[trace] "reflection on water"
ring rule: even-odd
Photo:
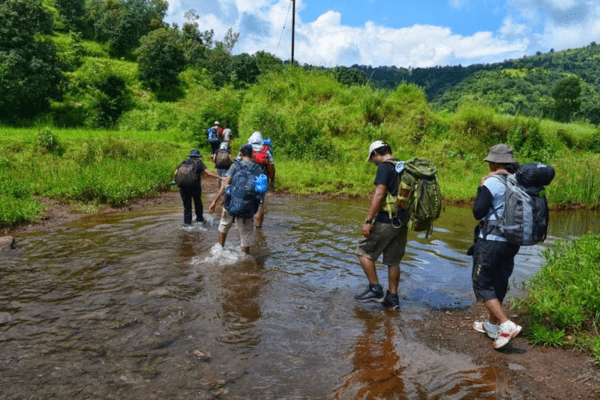
[[[135,214],[95,215],[47,232],[28,233],[18,238],[19,251],[0,255],[0,398],[211,398],[220,396],[228,398],[497,398],[496,370],[477,367],[467,356],[428,348],[409,327],[411,320],[418,319],[431,308],[457,308],[471,305],[470,260],[464,253],[471,243],[474,221],[468,208],[447,207],[431,238],[411,232],[401,278],[401,312],[391,312],[376,304],[356,304],[351,297],[367,283],[354,253],[368,201],[272,198],[263,230],[257,231],[250,257],[241,254],[234,235],[225,250],[216,245],[218,220],[212,218],[190,229],[181,228],[180,202]],[[520,282],[536,272],[543,260],[538,253],[559,238],[567,238],[598,229],[599,213],[553,213],[548,243],[523,249],[516,260],[515,279]],[[385,280],[384,266],[379,275]]]

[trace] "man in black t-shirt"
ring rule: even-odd
[[[361,265],[369,281],[369,285],[363,293],[355,295],[355,299],[361,302],[377,301],[387,307],[398,309],[399,305],[398,289],[400,273],[400,263],[404,254],[407,241],[407,225],[392,219],[387,209],[391,206],[386,201],[388,193],[395,197],[398,191],[399,179],[395,164],[388,161],[399,161],[392,158],[392,151],[389,145],[382,141],[375,141],[370,146],[367,161],[377,165],[377,173],[375,179],[375,192],[364,223],[362,227],[362,238],[358,244],[357,253]],[[378,279],[375,263],[381,254],[383,254],[383,264],[388,265],[388,283],[389,289],[385,295]]]
[[[191,161],[195,163],[195,172],[198,180],[188,185],[183,185],[179,186],[180,194],[184,208],[184,226],[191,226],[192,222],[192,199],[194,201],[197,222],[204,222],[203,213],[203,207],[201,197],[202,190],[201,183],[201,176],[210,176],[222,180],[217,174],[207,170],[203,162],[200,160],[202,157],[197,149],[192,149],[187,159],[183,160],[179,167],[175,171],[173,177],[173,181],[175,181],[180,166]]]

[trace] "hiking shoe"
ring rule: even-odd
[[[486,333],[489,337],[493,339],[497,339],[498,337],[498,325],[496,324],[492,324],[487,320],[485,321],[477,321],[473,323],[473,328],[477,331],[482,333]]]
[[[494,348],[497,349],[501,348],[507,344],[522,331],[522,327],[509,320],[499,326],[497,339],[494,342]]]
[[[364,292],[360,294],[354,296],[355,299],[360,302],[368,302],[373,301],[381,303],[384,299],[383,288],[378,284],[373,285],[369,284]]]
[[[393,309],[399,309],[399,298],[398,294],[393,294],[388,291],[386,291],[386,293],[385,297],[382,302],[383,306]]]

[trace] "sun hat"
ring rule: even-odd
[[[215,120],[214,125],[219,125],[219,123],[220,122],[216,121]]]
[[[369,152],[368,157],[366,161],[368,162],[372,162],[371,156],[373,151],[380,148],[385,146],[389,146],[388,144],[380,140],[377,140],[372,143],[369,148]]]
[[[515,162],[513,152],[513,148],[509,146],[502,144],[497,144],[490,148],[489,152],[487,156],[483,161],[496,163],[501,164],[511,164]]]
[[[197,157],[202,158],[201,154],[200,153],[197,149],[192,149],[190,152],[189,157]]]

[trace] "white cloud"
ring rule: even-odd
[[[416,24],[408,27],[392,28],[368,21],[361,27],[342,25],[342,15],[335,11],[327,11],[313,21],[304,22],[299,13],[306,8],[305,0],[296,0],[296,13],[295,60],[299,62],[325,66],[362,64],[376,66],[421,67],[488,62],[495,62],[551,48],[559,49],[584,45],[594,40],[600,42],[600,3],[595,0],[506,0],[507,14],[500,27],[466,36],[457,34],[447,27]],[[242,34],[233,53],[267,51],[283,59],[289,59],[291,50],[291,0],[204,0],[200,3],[193,3],[189,0],[170,0],[168,20],[183,23],[183,12],[193,7],[200,16],[199,22],[201,30],[214,29],[216,40],[221,40],[229,27]],[[448,0],[451,5],[458,8],[468,5],[468,0]]]
[[[547,50],[551,48],[558,50],[583,46],[600,39],[600,2],[593,0],[508,0],[509,8],[512,12],[512,18],[504,23],[501,29],[502,33],[522,24],[526,25],[527,29],[521,34],[531,36],[530,50]]]
[[[469,0],[449,0],[448,2],[451,7],[458,9],[460,9],[464,7],[468,4]]]

